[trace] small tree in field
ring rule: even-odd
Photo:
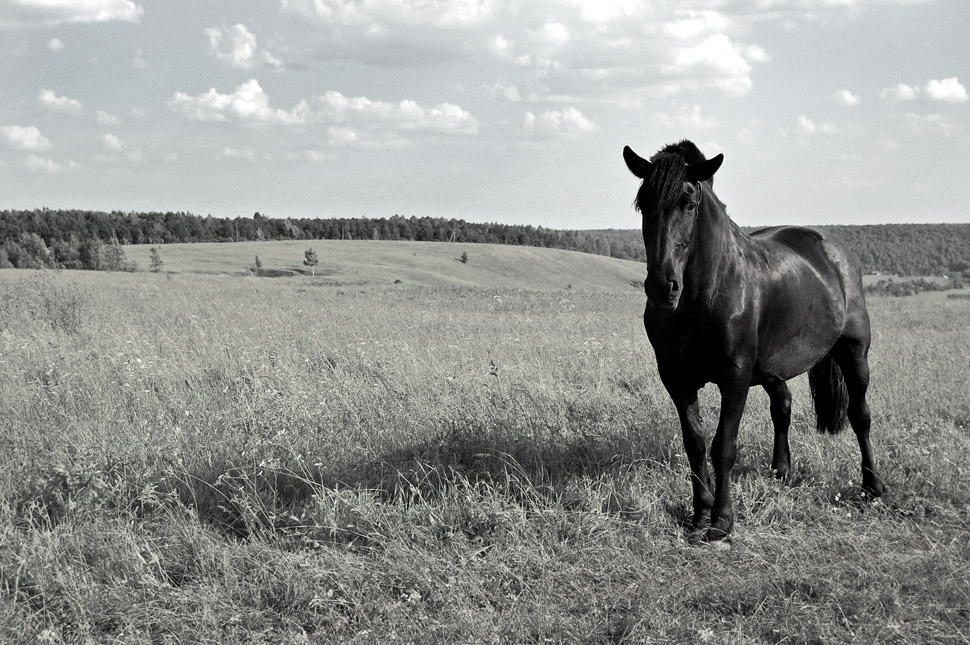
[[[157,273],[161,271],[163,267],[163,262],[160,251],[155,247],[150,248],[150,270]]]
[[[462,263],[467,264],[468,262],[468,253],[463,251],[460,260]]]
[[[261,273],[262,269],[262,263],[257,254],[255,257],[255,263],[253,269],[254,274],[258,277]]]
[[[305,258],[303,264],[311,268],[311,275],[315,276],[315,267],[319,261],[317,256],[315,252],[312,248],[308,248],[305,252]]]

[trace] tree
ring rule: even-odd
[[[131,270],[130,265],[127,260],[125,253],[117,238],[113,238],[110,244],[104,246],[104,267],[109,271],[127,271]]]
[[[315,267],[319,261],[317,256],[315,252],[312,248],[308,248],[305,252],[305,258],[303,264],[311,268],[311,275],[315,276]]]
[[[104,262],[104,246],[100,239],[94,238],[89,238],[82,243],[79,252],[79,260],[84,270],[102,270]]]
[[[257,254],[255,257],[255,263],[253,269],[254,272],[257,277],[260,276],[262,269],[262,263]]]
[[[163,261],[160,252],[155,246],[150,249],[150,267],[151,271],[157,273],[161,271],[163,267]]]
[[[468,256],[467,252],[463,251],[460,260],[462,263],[467,264],[468,262]]]

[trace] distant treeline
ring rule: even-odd
[[[506,244],[564,249],[639,261],[646,259],[639,230],[562,230],[531,226],[468,222],[457,219],[394,216],[389,218],[277,219],[256,213],[251,217],[219,218],[182,212],[106,212],[75,210],[42,209],[26,211],[0,210],[0,267],[26,268],[40,266],[92,269],[134,269],[121,254],[120,245],[305,239],[394,240]],[[896,224],[882,225],[820,227],[839,235],[859,257],[864,271],[908,276],[958,274],[970,270],[970,224]]]
[[[967,287],[967,282],[962,276],[958,275],[943,281],[928,280],[924,278],[897,281],[892,279],[882,279],[865,287],[865,293],[886,296],[910,296],[925,292],[955,290]]]
[[[939,276],[965,274],[970,278],[970,224],[883,224],[879,225],[840,225],[815,227],[835,235],[842,239],[859,259],[863,272],[870,274],[895,274],[901,276]],[[631,239],[640,241],[638,248],[639,256],[631,259],[643,259],[643,248],[639,230],[608,230],[587,232],[606,236],[613,243],[625,248]],[[748,232],[753,232],[762,227],[741,227]]]

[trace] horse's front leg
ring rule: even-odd
[[[749,379],[742,378],[719,386],[721,394],[721,403],[719,423],[712,445],[712,460],[715,482],[715,492],[711,528],[708,534],[708,540],[713,542],[722,540],[730,534],[734,522],[730,481],[731,473],[737,457],[737,437],[740,422],[748,394]]]
[[[693,517],[691,522],[690,541],[697,542],[704,538],[711,524],[711,515],[714,502],[714,489],[707,463],[707,452],[706,441],[702,426],[697,395],[697,388],[668,388],[678,412],[683,434],[683,442],[691,470],[691,478],[693,498]]]

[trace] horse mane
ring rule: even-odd
[[[705,161],[706,157],[700,151],[693,142],[685,139],[677,143],[667,145],[650,159],[652,169],[649,178],[643,182],[635,200],[635,206],[642,214],[644,206],[654,210],[663,210],[670,206],[680,198],[683,184],[686,179],[686,165]]]

